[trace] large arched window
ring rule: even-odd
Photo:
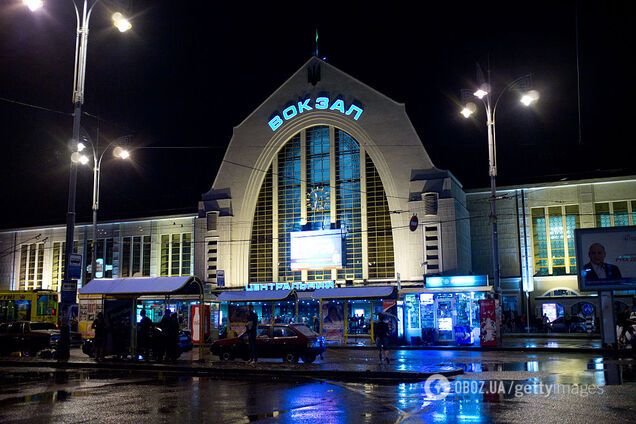
[[[252,226],[250,253],[250,283],[304,281],[389,279],[394,277],[393,239],[386,195],[378,173],[370,158],[353,137],[343,130],[330,126],[314,126],[305,129],[291,138],[282,148],[268,170],[259,194]],[[339,269],[311,269],[303,272],[291,269],[290,233],[300,231],[330,230],[339,229],[343,239],[343,266]]]

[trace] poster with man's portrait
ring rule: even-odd
[[[636,226],[625,226],[621,227],[613,227],[582,229],[575,229],[576,253],[579,287],[580,291],[591,291],[620,289],[625,290],[636,289]]]

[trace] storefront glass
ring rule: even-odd
[[[370,335],[373,309],[373,302],[370,300],[348,300],[348,336],[357,335]]]
[[[309,326],[312,330],[316,332],[320,332],[320,300],[310,299],[308,300],[302,300],[298,302],[298,322],[303,323]]]
[[[485,298],[485,292],[473,292],[464,291],[458,292],[414,293],[404,295],[405,333],[406,342],[412,344],[428,344],[439,343],[443,344],[466,343],[472,343],[478,337],[479,325],[479,309],[478,300]],[[458,334],[463,334],[462,341],[457,340]]]
[[[274,315],[274,323],[294,323],[296,320],[296,301],[285,301],[283,302],[277,302],[275,306]]]

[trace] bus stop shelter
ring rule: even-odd
[[[115,322],[125,329],[130,328],[129,339],[131,353],[136,353],[136,304],[138,299],[147,296],[154,296],[165,299],[174,298],[198,298],[199,304],[199,315],[204,309],[204,290],[202,282],[196,276],[178,276],[176,277],[150,277],[99,279],[92,280],[79,290],[80,304],[80,330],[87,328],[94,318],[91,314],[82,310],[92,302],[97,303],[101,301],[101,308],[110,320]],[[199,320],[199,340],[204,340],[204,328],[200,315]],[[110,310],[105,310],[105,304],[109,300],[113,306]],[[202,357],[203,343],[199,343],[200,357]]]

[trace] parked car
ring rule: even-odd
[[[58,347],[57,346],[61,337],[61,331],[55,324],[42,322],[31,322],[30,325],[32,330],[39,330],[48,332],[50,335],[50,347],[54,349]],[[83,339],[81,333],[74,331],[70,331],[70,347],[81,347]]]
[[[550,323],[550,331],[557,333],[586,333],[587,329],[586,320],[578,316],[573,316],[566,320],[565,317],[560,317],[551,322]]]
[[[48,330],[42,329],[37,329],[39,323],[27,321],[17,321],[10,323],[4,323],[0,324],[0,354],[9,354],[13,352],[25,352],[33,356],[42,350],[50,347],[51,334]]]
[[[301,359],[306,363],[311,363],[326,350],[325,339],[303,324],[275,324],[273,325],[258,325],[256,343],[258,357],[281,358],[285,361],[294,363]],[[249,348],[247,335],[244,333],[234,338],[219,339],[212,344],[211,352],[222,360],[231,360],[235,358],[249,360]]]

